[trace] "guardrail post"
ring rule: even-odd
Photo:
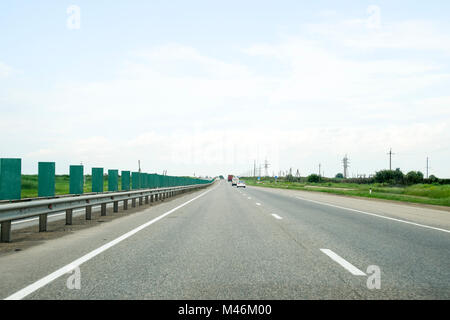
[[[47,230],[47,214],[43,214],[39,215],[39,232],[46,232]]]
[[[142,206],[143,204],[143,197],[141,197],[143,196],[139,197],[139,206]]]
[[[11,240],[11,221],[5,221],[1,223],[1,242],[10,242]]]
[[[72,225],[72,219],[73,213],[73,209],[67,209],[66,212],[66,225]]]
[[[117,213],[118,211],[118,201],[114,201],[113,204],[113,212]]]
[[[101,206],[101,216],[106,216],[106,203],[102,203]]]
[[[145,196],[145,204],[149,204],[149,196]]]
[[[136,207],[136,198],[133,198],[132,201],[132,206],[133,208]]]
[[[91,220],[92,218],[92,207],[93,206],[89,205],[87,207],[86,205],[85,214],[85,219],[87,220]]]
[[[127,199],[123,201],[123,210],[128,210],[128,200]]]
[[[153,203],[154,201],[154,195],[152,195],[154,194],[150,195],[150,202]]]

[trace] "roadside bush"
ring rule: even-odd
[[[411,185],[414,184],[418,184],[423,182],[423,173],[419,171],[409,171],[405,177],[406,183]]]
[[[404,180],[404,175],[401,170],[398,168],[395,170],[383,170],[376,172],[375,177],[375,181],[379,183],[399,184],[403,184]]]
[[[315,174],[312,174],[307,177],[307,182],[310,182],[315,183],[320,182],[321,179],[319,175]]]

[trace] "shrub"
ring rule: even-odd
[[[423,173],[419,171],[409,171],[405,177],[405,179],[407,184],[415,184],[422,183],[423,181]]]
[[[313,182],[313,183],[321,181],[320,180],[320,176],[316,174],[312,174],[308,176],[307,181],[308,182]]]
[[[379,183],[402,184],[404,179],[404,175],[401,170],[398,168],[395,170],[383,170],[376,172],[375,177],[375,181]]]

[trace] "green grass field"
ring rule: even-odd
[[[38,175],[22,175],[22,179],[21,198],[32,198],[37,197],[38,193]],[[56,195],[60,195],[69,194],[69,175],[57,175],[55,178],[55,191]],[[86,181],[84,185],[84,192],[88,193],[92,192],[92,180],[91,176],[86,176]],[[104,191],[108,191],[108,181],[106,175],[104,178]],[[119,178],[119,186],[120,184],[120,176]]]
[[[392,186],[381,184],[372,184],[334,183],[303,183],[278,181],[276,184],[273,179],[263,180],[259,183],[253,178],[246,178],[245,181],[248,185],[252,185],[264,187],[290,189],[319,192],[324,192],[341,195],[346,195],[362,197],[383,199],[407,202],[446,206],[450,206],[450,185],[434,185],[420,184],[409,186]],[[370,195],[370,189],[372,189],[372,193]]]

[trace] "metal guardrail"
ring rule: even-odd
[[[113,212],[118,212],[118,207],[119,201],[123,201],[123,209],[128,210],[128,201],[131,200],[132,207],[136,207],[136,198],[139,202],[139,206],[143,204],[144,198],[146,204],[173,196],[180,193],[190,190],[210,186],[213,182],[206,184],[201,184],[153,189],[146,189],[103,193],[92,195],[80,195],[68,197],[29,201],[4,204],[0,204],[1,242],[11,242],[11,221],[34,217],[39,217],[39,232],[43,232],[47,231],[47,216],[50,214],[66,211],[66,225],[72,225],[72,214],[74,209],[86,208],[85,220],[91,220],[92,206],[101,206],[101,216],[106,216],[106,205],[113,202]]]

